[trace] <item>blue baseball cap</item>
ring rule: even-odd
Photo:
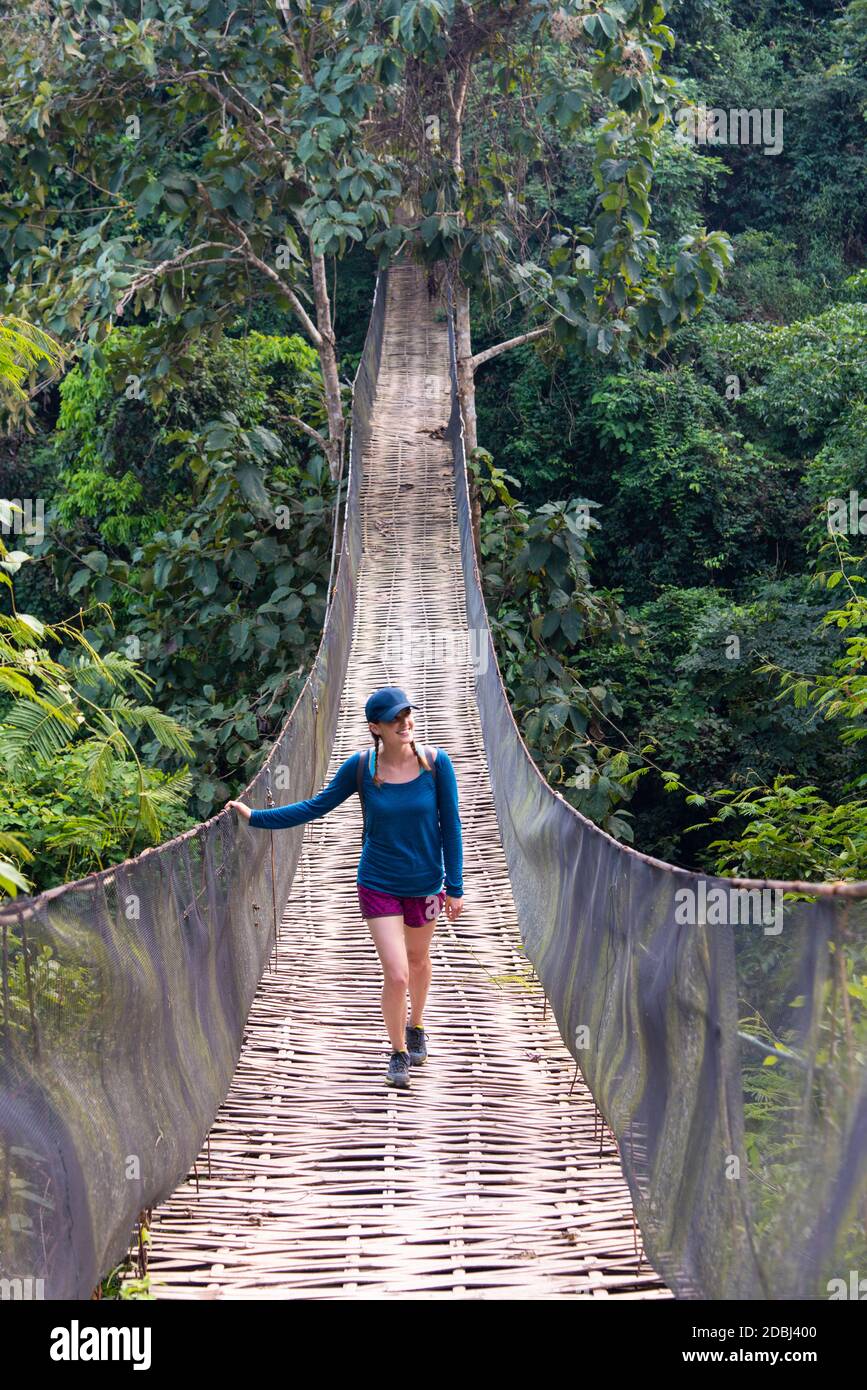
[[[397,687],[387,686],[379,689],[372,693],[365,704],[365,716],[368,722],[389,722],[397,717],[402,710],[409,708],[415,709],[420,708],[410,701],[405,691]]]

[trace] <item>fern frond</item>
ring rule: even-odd
[[[46,839],[47,846],[54,849],[64,849],[74,846],[80,851],[87,851],[93,859],[100,863],[102,855],[113,843],[114,833],[114,821],[108,816],[102,817],[97,813],[74,816],[65,821],[60,828]]]
[[[193,745],[188,734],[180,723],[153,706],[134,706],[124,697],[115,697],[111,703],[111,710],[119,720],[137,728],[147,727],[161,745],[181,755],[192,759],[194,755]]]
[[[168,810],[176,810],[183,809],[192,790],[194,781],[192,773],[187,769],[183,769],[166,778],[162,783],[146,788],[143,794],[157,807]]]
[[[167,812],[183,809],[193,785],[192,774],[186,769],[175,774],[161,783],[144,789],[139,800],[140,811],[142,823],[155,844],[160,840]]]
[[[0,687],[17,695],[35,699],[37,693],[31,681],[17,670],[9,667],[0,667]]]
[[[5,315],[0,318],[0,381],[16,399],[27,400],[27,395],[24,386],[30,372],[38,365],[45,364],[55,367],[61,364],[65,356],[64,349],[47,333],[25,320],[15,316]]]
[[[18,836],[10,832],[0,831],[0,854],[9,855],[14,855],[24,862],[29,862],[33,860],[34,854]]]
[[[78,725],[78,719],[69,711],[73,708],[67,699],[61,705],[56,705],[49,692],[44,696],[36,696],[33,700],[23,699],[16,701],[5,716],[4,722],[0,727],[0,762],[14,768],[27,755],[50,759],[57,756],[69,743]]]
[[[27,614],[0,614],[0,629],[8,633],[20,647],[34,647],[35,642],[41,642],[44,638],[49,637],[56,641],[60,640],[54,628]],[[42,648],[38,648],[37,653],[40,657],[48,655]]]
[[[84,756],[83,765],[84,785],[95,796],[100,799],[105,793],[111,771],[118,759],[116,753],[113,740],[111,736],[104,738],[94,737],[81,744],[80,749]]]
[[[113,686],[121,684],[126,679],[132,679],[146,695],[155,682],[143,672],[132,659],[116,652],[108,652],[98,657],[97,662],[82,655],[76,657],[72,668],[77,688],[96,688],[102,680]]]

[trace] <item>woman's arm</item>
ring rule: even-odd
[[[358,755],[354,754],[344,761],[329,784],[314,797],[284,806],[252,811],[246,817],[252,828],[276,829],[293,827],[323,816],[346,799],[356,791],[356,764]],[[243,815],[250,810],[241,803],[229,801],[228,806],[233,807]]]
[[[457,784],[453,766],[447,754],[441,747],[437,752],[436,763],[437,796],[443,849],[446,893],[451,897],[458,898],[463,895],[462,874],[462,833],[459,813]]]

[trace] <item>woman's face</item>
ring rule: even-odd
[[[381,736],[386,749],[397,750],[403,745],[407,745],[412,741],[414,734],[414,724],[411,709],[407,708],[399,712],[395,719],[387,722],[370,723],[370,729]]]

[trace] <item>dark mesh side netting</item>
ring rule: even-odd
[[[453,401],[449,432],[453,444],[468,620],[477,653],[476,687],[496,808],[527,954],[539,974],[566,1042],[616,1139],[648,1254],[675,1294],[703,1298],[827,1298],[867,1264],[867,910],[864,898],[791,901],[734,888],[731,880],[689,873],[626,848],[579,814],[546,784],[519,736],[496,662],[475,558],[456,379],[454,332],[450,319]]]
[[[38,896],[5,903],[0,914],[0,1279],[22,1282],[25,1298],[41,1279],[45,1298],[88,1298],[101,1277],[124,1257],[139,1212],[164,1200],[188,1174],[231,1083],[251,1003],[272,947],[300,854],[301,836],[284,837],[272,856],[272,836],[249,830],[230,810],[136,859]],[[354,387],[346,516],[334,592],[314,667],[265,764],[242,795],[256,808],[310,797],[322,786],[332,748],[353,627],[361,537],[358,497],[382,342],[386,273],[378,277],[366,344]]]

